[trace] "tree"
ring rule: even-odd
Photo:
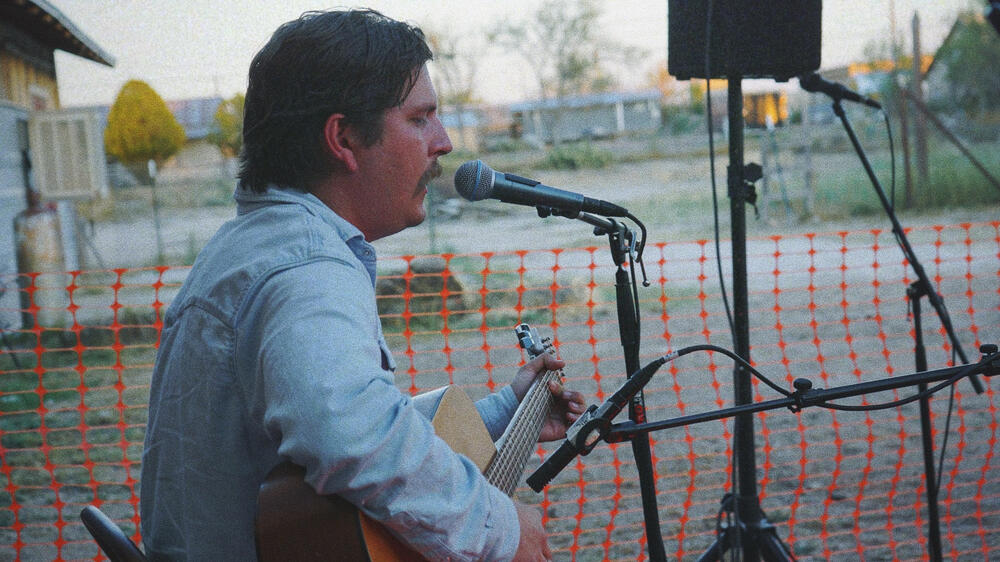
[[[475,80],[478,67],[477,53],[481,53],[481,47],[468,45],[463,48],[457,36],[439,31],[429,31],[428,40],[435,55],[432,63],[440,78],[441,91],[440,98],[443,107],[451,110],[456,117],[460,137],[464,148],[465,136],[465,109],[476,102],[475,89]]]
[[[148,179],[150,183],[158,257],[160,264],[164,261],[165,255],[159,219],[159,207],[155,189],[156,170],[183,146],[186,136],[184,129],[176,120],[160,96],[146,83],[136,80],[130,80],[123,86],[110,110],[104,138],[106,152],[134,170],[140,171],[139,175]]]
[[[139,165],[145,167],[148,161],[153,160],[159,167],[182,147],[185,140],[185,130],[176,120],[160,96],[147,83],[137,80],[130,80],[123,86],[110,110],[104,138],[106,152],[123,163],[130,166]]]
[[[237,157],[242,147],[242,134],[245,98],[244,94],[239,93],[221,102],[214,115],[212,128],[207,137],[208,141],[219,148],[220,152],[227,158]]]
[[[669,109],[671,99],[676,92],[678,84],[676,78],[669,74],[666,61],[662,61],[647,73],[647,83],[658,90],[660,94],[661,126],[666,126],[670,113]]]
[[[938,64],[944,65],[948,84],[951,89],[951,97],[960,109],[975,117],[981,116],[1000,107],[1000,75],[995,68],[1000,56],[1000,42],[995,31],[982,15],[974,12],[966,12],[960,15],[952,31],[937,53]]]
[[[490,40],[511,51],[519,53],[526,61],[537,79],[540,95],[543,99],[554,98],[558,100],[572,94],[610,91],[614,81],[603,67],[602,62],[619,59],[632,66],[640,54],[639,50],[598,38],[600,10],[595,0],[544,0],[533,15],[518,23],[503,23],[489,34]],[[560,142],[557,134],[561,113],[561,106],[557,105],[552,129],[554,143]]]

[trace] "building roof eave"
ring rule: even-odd
[[[0,16],[19,27],[37,34],[39,40],[49,46],[98,63],[113,67],[116,59],[104,50],[78,28],[67,16],[46,0],[11,0],[0,4]]]

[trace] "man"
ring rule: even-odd
[[[142,535],[151,559],[254,560],[253,518],[258,487],[272,468],[286,459],[306,468],[306,481],[320,493],[341,495],[430,560],[542,560],[550,557],[538,510],[516,503],[486,482],[469,460],[452,452],[392,381],[393,359],[382,335],[374,299],[375,255],[370,242],[423,222],[427,182],[441,173],[437,159],[453,148],[436,114],[436,95],[424,65],[432,56],[419,30],[371,11],[313,12],[280,27],[251,63],[246,102],[237,217],[223,226],[203,250],[166,315],[152,383],[141,487]],[[563,362],[545,356],[523,366],[510,386],[476,404],[494,440],[499,436],[537,373],[562,367]],[[558,404],[543,430],[542,439],[558,439],[583,409],[582,395],[552,386]]]

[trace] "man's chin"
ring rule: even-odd
[[[407,217],[405,228],[408,228],[420,225],[427,219],[428,213],[426,200],[422,200],[420,206],[414,209],[414,212]]]

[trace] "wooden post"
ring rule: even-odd
[[[906,95],[906,90],[900,87],[896,82],[893,87],[894,91],[897,92],[899,104],[899,116],[901,132],[901,142],[903,155],[904,189],[904,208],[913,208],[915,204],[913,181],[911,171],[911,163],[908,120],[907,114],[908,108],[908,100]],[[893,77],[897,76],[894,70]]]
[[[916,110],[913,114],[913,125],[914,147],[917,177],[916,186],[922,189],[927,189],[929,178],[929,166],[926,121],[922,112]],[[923,104],[922,73],[920,35],[920,23],[918,15],[915,11],[912,22],[913,46],[913,62],[911,86],[912,97],[921,105]]]

